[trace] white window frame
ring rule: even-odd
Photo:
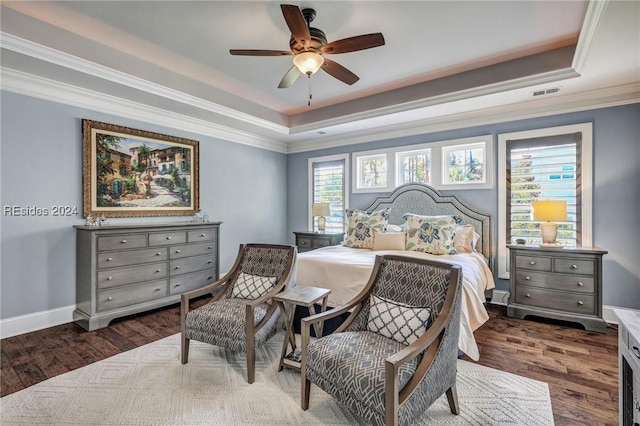
[[[498,134],[498,186],[499,190],[498,201],[498,278],[509,279],[510,274],[509,255],[506,245],[506,202],[507,197],[506,176],[506,162],[507,140],[517,140],[560,135],[580,132],[582,136],[581,157],[581,197],[582,201],[581,210],[581,245],[587,247],[592,245],[592,207],[593,197],[592,190],[593,152],[592,148],[593,142],[593,136],[592,123],[583,123],[579,124],[529,130],[518,132]]]
[[[429,157],[429,169],[430,181],[424,184],[431,185],[433,180],[432,167],[433,160],[432,155],[432,150],[426,145],[420,145],[415,149],[403,149],[395,151],[395,158],[394,158],[396,169],[395,178],[396,187],[403,184],[406,182],[401,182],[402,174],[402,169],[403,168],[399,167],[400,163],[400,155],[413,155],[427,153]]]
[[[450,190],[462,190],[489,189],[493,188],[494,174],[494,139],[491,133],[479,136],[403,146],[352,153],[353,186],[352,193],[390,192],[399,185],[398,153],[402,153],[429,150],[431,157],[430,172],[431,182],[427,184],[437,189]],[[466,145],[473,145],[484,143],[484,181],[457,183],[459,182],[449,183],[444,175],[444,160],[443,149],[448,148],[454,148]],[[386,155],[387,161],[387,183],[386,187],[365,188],[359,187],[360,177],[360,164],[362,159],[378,155]]]
[[[314,203],[313,194],[314,186],[313,167],[313,163],[336,161],[344,160],[344,166],[344,209],[349,209],[349,190],[350,186],[349,161],[349,153],[341,154],[309,158],[308,161],[308,201],[307,205],[308,221],[308,229],[313,230],[314,228],[314,218],[312,214],[312,204]],[[344,223],[343,225],[343,231],[344,229]]]
[[[488,178],[490,172],[487,168],[487,157],[488,151],[492,151],[491,147],[488,150],[488,145],[493,145],[492,140],[490,141],[479,141],[468,143],[457,143],[454,145],[449,144],[442,146],[442,153],[441,157],[442,163],[442,178],[440,184],[442,187],[461,188],[472,189],[485,188],[488,183],[490,189],[492,186]],[[483,151],[483,180],[458,182],[449,181],[448,170],[447,151],[459,150],[467,148],[470,149],[474,149],[477,147],[481,147]]]

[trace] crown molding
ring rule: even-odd
[[[589,1],[583,25],[580,32],[572,64],[572,68],[576,70],[576,72],[581,73],[589,51],[593,42],[600,22],[609,0],[600,0],[598,1]]]
[[[0,47],[37,59],[79,72],[165,98],[247,123],[285,135],[289,133],[289,127],[279,124],[196,97],[180,91],[176,90],[94,63],[60,51],[4,32],[0,32]]]
[[[287,153],[287,146],[285,142],[260,137],[256,135],[216,124],[210,121],[202,120],[143,104],[52,80],[0,66],[1,82],[1,89],[28,96],[65,104],[105,113],[208,136],[259,148],[283,153]]]
[[[547,116],[624,105],[640,102],[640,82],[570,95],[558,96],[548,99],[534,100],[496,107],[454,114],[394,125],[376,128],[372,130],[355,132],[334,137],[325,137],[298,142],[290,143],[288,153],[297,153],[376,141],[406,137],[438,132]]]

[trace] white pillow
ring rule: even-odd
[[[405,242],[406,232],[382,232],[378,230],[374,230],[374,241],[373,250],[405,250]]]
[[[428,307],[416,307],[378,297],[372,294],[370,297],[370,307],[367,327],[368,330],[397,341],[406,345],[411,344],[424,334],[430,325],[431,319],[431,309]]]
[[[242,273],[240,273],[232,290],[232,297],[245,299],[254,300],[265,294],[270,290],[271,290],[277,281],[277,277],[260,276]]]
[[[460,225],[455,228],[454,245],[455,249],[460,253],[472,253],[475,245],[474,236],[474,227],[471,225]]]

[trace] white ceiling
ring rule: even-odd
[[[587,1],[307,1],[295,4],[318,11],[312,26],[322,29],[330,41],[367,33],[382,32],[387,44],[375,49],[329,56],[358,75],[361,79],[351,87],[320,71],[308,80],[302,77],[289,89],[277,89],[277,84],[291,66],[292,57],[249,57],[229,55],[229,49],[261,49],[288,50],[290,34],[281,13],[280,2],[262,1],[92,1],[2,2],[1,31],[3,89],[38,95],[47,91],[34,89],[34,84],[52,81],[82,89],[82,93],[98,93],[113,96],[131,109],[143,104],[163,125],[171,120],[186,123],[183,127],[241,142],[289,152],[443,129],[640,101],[640,1],[587,2]],[[559,86],[560,92],[534,98],[531,93]],[[310,83],[313,96],[312,106],[306,105]]]

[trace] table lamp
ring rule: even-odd
[[[324,232],[326,227],[326,221],[325,217],[330,215],[330,203],[313,203],[312,208],[312,214],[314,217],[318,217],[318,232]]]
[[[560,244],[556,244],[557,232],[557,222],[562,222],[567,221],[567,209],[565,200],[537,200],[531,202],[533,220],[541,222],[540,227],[542,239],[542,245],[547,246],[561,246]]]

